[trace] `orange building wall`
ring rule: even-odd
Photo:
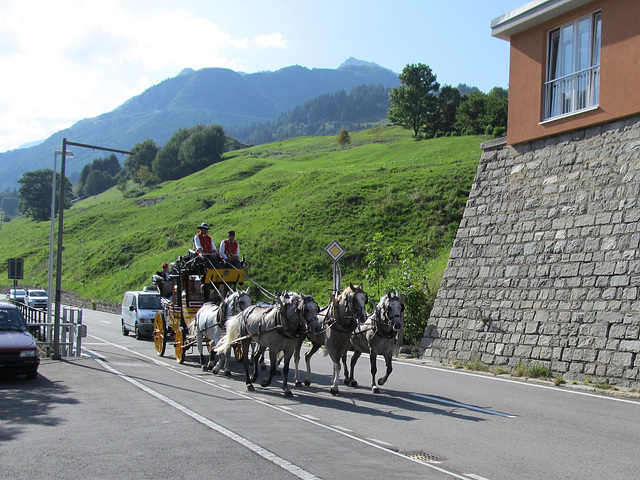
[[[507,142],[512,145],[632,115],[640,112],[640,0],[598,0],[548,22],[511,37],[508,132]],[[542,94],[545,79],[548,31],[576,18],[598,10],[602,10],[602,36],[599,108],[542,124],[543,99]]]

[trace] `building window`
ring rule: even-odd
[[[549,32],[548,41],[547,72],[544,90],[544,120],[577,112],[597,106],[599,102],[600,71],[601,29],[601,13],[597,12],[562,26]]]

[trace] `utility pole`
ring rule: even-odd
[[[62,261],[63,245],[63,216],[65,201],[65,168],[67,153],[67,147],[68,145],[95,150],[99,150],[125,154],[131,154],[131,152],[127,151],[72,142],[63,137],[62,143],[61,156],[61,182],[59,194],[58,234],[57,243],[56,286],[55,300],[54,321],[54,333],[52,359],[57,360],[61,360],[60,347],[60,321],[61,299]]]

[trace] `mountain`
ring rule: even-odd
[[[81,120],[69,128],[56,133],[38,145],[24,149],[18,149],[0,154],[0,164],[3,174],[0,184],[0,191],[14,187],[24,172],[44,168],[52,168],[53,153],[61,148],[62,137],[74,142],[126,150],[147,139],[152,139],[161,147],[179,127],[189,127],[199,124],[220,124],[224,127],[243,126],[267,120],[274,120],[282,113],[290,110],[310,99],[339,90],[349,91],[357,85],[381,85],[385,87],[394,87],[400,84],[396,74],[375,64],[357,65],[348,61],[337,69],[310,69],[297,65],[278,70],[245,74],[222,68],[207,68],[196,71],[186,68],[176,76],[149,88],[142,93],[130,99],[112,111],[93,118]],[[73,160],[67,161],[67,175],[73,181],[84,165],[105,154],[75,147]]]

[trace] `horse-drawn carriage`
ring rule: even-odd
[[[238,285],[242,285],[246,272],[246,268],[239,269],[233,267],[215,268],[212,263],[205,258],[194,255],[181,257],[171,264],[171,280],[159,288],[163,295],[162,301],[163,309],[155,314],[153,336],[156,353],[160,356],[164,356],[167,343],[173,340],[175,351],[175,357],[179,364],[184,363],[186,352],[197,343],[196,336],[193,332],[193,325],[198,311],[207,301],[219,304],[232,292],[236,290]]]

